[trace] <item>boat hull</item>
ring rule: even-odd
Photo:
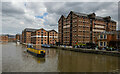
[[[48,47],[42,46],[41,47],[46,48],[50,48],[52,47]]]
[[[33,55],[37,57],[45,57],[45,53],[39,54],[32,52],[28,50],[26,51]]]
[[[49,48],[50,48],[50,45],[43,45],[40,47]]]
[[[20,43],[21,42],[17,42],[15,43],[19,45]]]

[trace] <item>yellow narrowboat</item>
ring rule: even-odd
[[[34,47],[30,44],[28,44],[27,47],[27,52],[28,52],[37,57],[45,57],[45,50],[41,49],[32,48]]]

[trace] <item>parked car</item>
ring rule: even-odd
[[[119,50],[113,47],[108,47],[107,45],[106,50],[109,51],[117,51]]]

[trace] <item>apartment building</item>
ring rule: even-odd
[[[31,43],[31,33],[37,29],[27,28],[25,28],[22,32],[22,43]]]
[[[0,42],[8,42],[8,36],[6,35],[0,35]]]
[[[44,44],[48,44],[48,31],[44,30],[46,29],[41,28],[41,29],[36,30],[31,33],[31,43],[34,44],[39,45]]]
[[[56,44],[57,41],[58,43],[58,33],[54,30],[52,30],[48,31],[42,28],[37,30],[36,30],[31,33],[31,43],[34,44],[38,45],[45,44]]]
[[[104,17],[96,16],[96,14],[95,13],[89,14],[80,13],[71,11],[68,15],[69,16],[65,17],[62,15],[59,20],[58,23],[58,34],[59,34],[58,36],[60,44],[67,45],[73,45],[81,43],[95,43],[95,39],[96,35],[102,32],[107,31],[116,31],[116,22],[110,19],[112,18],[110,16]]]
[[[58,34],[58,40],[62,46],[63,42],[63,26],[65,21],[65,17],[62,15],[59,20],[58,23],[59,23],[58,28],[59,32],[58,30],[59,33]]]
[[[104,32],[97,35],[95,41],[97,45],[98,43],[98,47],[102,48],[107,46],[112,47],[110,46],[115,47],[116,47],[120,48],[120,31],[113,31],[115,32],[112,31],[110,32]]]
[[[56,44],[57,41],[58,43],[58,33],[54,30],[49,30],[51,31],[47,31],[49,32],[48,35],[49,39],[48,37],[48,44],[54,44],[52,45]]]

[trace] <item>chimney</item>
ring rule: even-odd
[[[107,16],[103,18],[104,20],[109,21],[111,20],[111,17],[109,16]]]
[[[95,19],[96,14],[94,13],[90,14],[87,16],[92,19]]]

